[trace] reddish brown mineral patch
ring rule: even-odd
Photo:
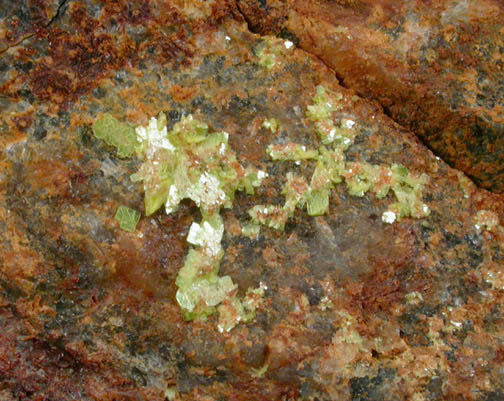
[[[293,1],[286,3],[271,0],[266,2],[242,1],[238,3],[253,30],[262,33],[276,33],[286,38],[294,39],[300,47],[317,56],[333,69],[344,86],[354,89],[359,95],[378,101],[389,116],[415,133],[439,156],[474,179],[478,184],[495,192],[503,192],[502,175],[504,115],[500,93],[502,89],[502,16],[504,11],[499,1],[473,1],[448,4],[442,1],[425,3],[420,1],[400,3],[392,1],[322,2]]]

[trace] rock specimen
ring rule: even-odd
[[[0,56],[0,355],[0,400],[463,400],[486,401],[504,397],[504,320],[501,306],[504,302],[504,205],[502,197],[478,188],[464,175],[433,155],[415,136],[386,116],[378,105],[341,86],[335,74],[313,54],[295,46],[294,37],[286,40],[251,33],[237,5],[230,1],[106,1],[64,2],[57,17],[17,45],[11,43]],[[136,151],[135,127],[145,127],[162,112],[166,118],[160,130],[160,143],[191,116],[207,125],[209,133],[228,132],[225,141],[241,166],[265,173],[252,191],[240,190],[218,211],[222,222],[212,227],[219,232],[219,277],[232,279],[228,295],[254,306],[256,314],[219,329],[219,313],[188,317],[177,300],[177,278],[191,251],[205,250],[208,244],[205,215],[193,193],[176,203],[145,203],[146,181],[132,180],[149,158]],[[230,163],[240,171],[232,157],[221,159],[212,151],[204,163]],[[222,298],[224,322],[233,318],[232,302]],[[283,210],[287,218],[273,225],[269,210]],[[178,148],[197,167],[194,147]],[[126,132],[125,140],[117,142],[117,135]],[[4,19],[3,31],[12,23]]]

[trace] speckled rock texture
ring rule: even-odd
[[[385,115],[379,106],[340,86],[334,71],[320,61],[321,54],[292,47],[271,70],[260,66],[255,50],[264,38],[250,31],[241,10],[231,1],[126,1],[108,2],[90,1],[24,2],[23,12],[3,13],[0,37],[6,44],[0,59],[0,400],[65,400],[99,401],[140,400],[319,400],[492,401],[504,399],[504,198],[479,188],[432,153],[410,132]],[[208,123],[212,130],[225,130],[240,161],[270,173],[253,197],[238,193],[233,208],[222,212],[225,228],[221,274],[230,274],[242,295],[248,287],[266,283],[265,303],[251,323],[241,324],[227,333],[218,333],[214,315],[206,321],[185,322],[175,299],[175,278],[189,249],[186,239],[190,224],[201,219],[197,206],[184,200],[176,213],[166,215],[162,210],[145,218],[141,185],[129,179],[141,163],[137,158],[122,159],[92,133],[91,124],[105,111],[132,125],[144,124],[162,110],[171,126],[188,113]],[[259,203],[282,204],[281,188],[291,170],[308,178],[314,169],[309,162],[273,162],[266,153],[268,144],[292,141],[316,148],[320,141],[305,112],[320,84],[342,95],[341,108],[334,117],[353,119],[358,135],[346,154],[347,160],[383,164],[401,163],[412,172],[430,176],[422,198],[432,212],[425,218],[383,224],[381,214],[393,200],[351,196],[342,184],[332,191],[328,214],[312,218],[299,208],[282,232],[264,227],[256,240],[241,236],[241,227],[250,220],[246,211]],[[143,212],[135,233],[121,231],[113,214],[121,204]],[[400,116],[411,103],[394,98],[387,108]],[[261,126],[266,118],[277,118],[281,127],[275,134]],[[469,43],[476,43],[480,35],[468,35]],[[443,80],[434,73],[433,86]],[[460,93],[456,77],[453,94]],[[483,105],[473,116],[490,106]]]
[[[417,134],[425,144],[452,166],[472,177],[478,185],[495,192],[504,193],[504,3],[499,0],[430,1],[364,0],[309,1],[303,0],[239,0],[238,5],[245,15],[251,29],[259,33],[274,33],[295,41],[301,48],[318,57],[336,73],[345,87],[356,90],[360,96],[377,101],[392,119]]]
[[[11,46],[19,44],[24,40],[34,35],[41,30],[48,27],[57,16],[60,3],[56,0],[30,1],[22,1],[0,0],[0,52],[3,52]]]

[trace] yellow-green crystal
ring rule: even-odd
[[[119,222],[120,228],[125,231],[133,232],[136,230],[136,226],[140,218],[140,213],[135,210],[125,206],[120,206],[117,211],[115,215],[115,219]]]
[[[108,144],[117,148],[117,153],[119,157],[129,157],[136,151],[138,144],[137,137],[134,128],[126,124],[120,122],[111,115],[106,112],[102,117],[95,121],[92,128],[96,137],[103,140]]]
[[[382,220],[389,223],[404,217],[424,218],[430,214],[430,210],[421,200],[423,187],[427,180],[427,175],[416,176],[410,173],[406,167],[396,164],[389,167],[353,162],[347,164],[344,153],[354,142],[356,135],[354,128],[355,121],[344,118],[335,125],[333,114],[341,108],[342,95],[331,91],[320,85],[316,89],[312,104],[307,107],[306,116],[314,123],[316,131],[323,145],[317,150],[309,150],[303,145],[291,142],[268,145],[267,152],[272,160],[293,161],[313,160],[317,162],[309,185],[300,177],[292,173],[287,173],[287,181],[282,191],[285,198],[285,205],[258,205],[248,211],[254,223],[277,229],[283,230],[287,221],[293,214],[296,207],[306,207],[309,216],[316,216],[324,214],[328,211],[330,191],[344,178],[350,195],[362,197],[369,191],[373,192],[377,198],[385,198],[391,189],[397,201],[390,205]]]

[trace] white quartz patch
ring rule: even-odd
[[[261,180],[268,176],[268,173],[264,172],[265,171],[258,170],[257,172],[257,176],[259,180]]]

